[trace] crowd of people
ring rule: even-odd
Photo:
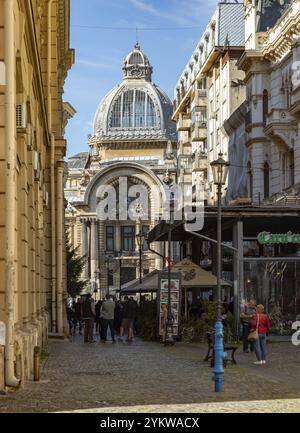
[[[90,293],[79,298],[71,305],[67,305],[67,317],[70,329],[70,335],[76,335],[77,329],[80,336],[84,328],[84,343],[94,343],[98,341],[106,343],[109,330],[112,343],[116,343],[116,336],[118,336],[118,341],[123,342],[126,334],[126,342],[133,342],[135,321],[137,317],[138,306],[133,297],[125,296],[123,302],[107,294],[103,300],[99,300],[96,304]]]
[[[123,342],[126,334],[126,342],[132,342],[133,340],[135,323],[137,318],[138,306],[137,302],[131,297],[125,296],[123,301],[117,299],[108,294],[104,298],[96,303],[90,293],[77,299],[77,301],[67,307],[67,315],[69,323],[71,335],[76,335],[77,329],[80,336],[84,329],[84,343],[93,343],[97,341],[106,342],[109,328],[112,343],[116,343],[116,335],[119,341]],[[266,340],[267,334],[270,328],[270,322],[268,317],[262,304],[257,305],[256,300],[252,298],[244,304],[240,317],[242,329],[243,347],[244,353],[254,352],[257,359],[254,364],[259,365],[266,364]],[[191,310],[190,314],[197,317],[201,311]],[[227,312],[231,310],[231,303],[225,304]]]

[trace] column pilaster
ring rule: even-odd
[[[81,218],[80,221],[82,225],[82,233],[81,246],[81,250],[82,258],[84,255],[86,259],[83,270],[83,278],[87,279],[88,277],[88,261],[87,263],[88,257],[88,243],[87,226],[87,222],[86,218]]]

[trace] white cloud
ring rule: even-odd
[[[133,6],[140,10],[141,11],[152,15],[161,18],[171,21],[177,24],[177,25],[186,26],[190,26],[192,25],[188,19],[182,17],[182,15],[175,10],[171,10],[167,12],[156,8],[150,3],[145,1],[146,0],[129,0]],[[182,5],[183,7],[186,2],[185,0],[184,4],[182,1]]]
[[[114,66],[113,62],[100,62],[92,61],[84,59],[78,59],[76,62],[76,64],[82,65],[90,68],[103,69],[109,69],[114,67]]]
[[[194,26],[201,25],[203,18],[207,15],[206,19],[208,19],[218,4],[218,0],[159,0],[167,2],[169,8],[168,12],[155,7],[149,1],[143,0],[129,0],[132,5],[141,11],[173,22],[180,26]]]

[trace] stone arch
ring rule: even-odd
[[[151,212],[160,213],[162,204],[166,199],[165,191],[161,181],[151,170],[136,163],[125,163],[121,162],[119,163],[115,163],[96,174],[89,184],[86,190],[84,200],[84,206],[88,207],[90,212],[96,212],[97,199],[96,196],[97,188],[101,185],[108,185],[115,182],[120,177],[126,177],[127,179],[134,178],[136,182],[145,185],[150,192],[151,187],[158,188],[159,203],[157,204],[150,193]],[[151,220],[155,219],[153,214],[152,214]]]

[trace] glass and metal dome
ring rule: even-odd
[[[176,140],[176,131],[175,124],[171,121],[172,109],[172,105],[170,100],[166,94],[156,85],[152,81],[152,67],[147,57],[140,49],[139,44],[136,44],[133,49],[124,60],[123,67],[123,82],[110,91],[105,97],[100,104],[95,115],[94,122],[94,137],[104,140],[111,140],[112,138],[129,140],[128,139],[154,138],[164,140]]]

